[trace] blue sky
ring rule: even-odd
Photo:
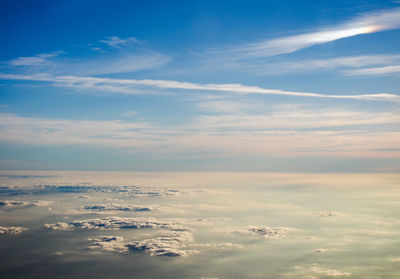
[[[4,169],[127,170],[309,171],[313,172],[342,171],[395,172],[400,169],[399,95],[400,57],[400,3],[395,1],[144,1],[10,1],[2,1],[0,5],[0,23],[2,42],[0,46],[0,166]]]

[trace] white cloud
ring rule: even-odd
[[[134,37],[130,37],[123,39],[117,36],[109,36],[111,37],[106,37],[106,39],[98,41],[100,42],[106,44],[111,47],[120,47],[129,43],[135,43],[139,41]]]
[[[239,62],[230,65],[246,71],[249,71],[255,74],[280,74],[290,72],[302,72],[328,70],[337,70],[347,75],[360,75],[369,73],[372,74],[379,74],[379,70],[383,74],[396,73],[396,64],[400,63],[400,55],[396,54],[390,55],[365,55],[329,58],[323,59],[315,59],[291,61],[273,63],[269,63],[265,61]],[[365,67],[377,66],[372,68],[365,68]]]
[[[312,272],[326,276],[332,277],[336,277],[351,276],[351,273],[347,272],[342,272],[337,270],[331,269],[326,269],[319,267],[311,267],[309,270]]]
[[[320,211],[318,212],[313,212],[313,214],[319,216],[323,217],[327,217],[340,216],[341,214],[335,211]]]
[[[64,52],[60,51],[56,51],[56,52],[40,54],[30,57],[19,57],[13,60],[9,61],[9,64],[15,66],[42,66],[47,65],[53,63],[50,59],[55,57]]]
[[[240,249],[244,247],[241,245],[230,243],[194,243],[193,235],[187,231],[161,231],[156,237],[139,241],[125,241],[122,237],[116,236],[101,236],[96,238],[88,239],[93,242],[89,247],[89,249],[101,249],[105,251],[109,251],[123,253],[143,252],[148,253],[152,256],[168,256],[172,257],[179,256],[186,256],[197,253],[201,253],[199,252],[212,249],[221,250]]]
[[[38,201],[34,202],[26,201],[5,200],[1,200],[3,201],[0,201],[0,209],[1,207],[10,208],[17,208],[33,206],[39,206],[37,207],[47,206],[53,203],[52,201]]]
[[[4,201],[0,201],[0,207],[13,208],[20,207],[24,207],[29,206],[32,204],[29,202],[23,201],[19,201],[3,200]]]
[[[319,44],[330,42],[341,39],[363,34],[373,33],[386,30],[396,29],[400,27],[400,8],[395,8],[391,10],[386,10],[363,14],[350,21],[334,27],[329,27],[317,30],[313,32],[297,35],[267,40],[256,43],[246,44],[227,51],[225,52],[236,59],[263,57],[274,55],[290,53]]]
[[[371,100],[400,101],[400,95],[385,93],[351,95],[340,95],[306,92],[281,90],[277,89],[267,89],[256,86],[248,86],[240,84],[200,84],[185,82],[162,80],[155,80],[147,79],[143,80],[127,79],[119,79],[72,76],[51,76],[46,74],[26,75],[0,74],[0,79],[23,80],[29,80],[53,82],[62,86],[69,86],[86,89],[90,88],[109,91],[114,93],[133,94],[144,93],[149,91],[136,91],[140,86],[167,89],[180,89],[200,91],[206,91],[227,92],[239,94],[254,94],[281,95],[303,97],[342,99]]]
[[[367,68],[351,70],[346,72],[349,75],[380,75],[395,74],[400,73],[400,65],[391,65],[387,66],[379,67]]]
[[[117,252],[124,253],[128,252],[128,249],[125,244],[123,237],[117,236],[101,236],[97,237],[88,239],[93,243],[89,246],[89,249],[101,249],[105,251]]]
[[[276,227],[256,226],[252,226],[247,228],[241,229],[233,229],[228,231],[228,233],[248,234],[253,235],[258,235],[264,237],[262,238],[271,239],[279,239],[285,236],[288,232],[294,230],[290,228],[280,227]]]
[[[153,211],[157,208],[150,206],[144,206],[130,205],[110,204],[96,204],[92,205],[87,205],[83,207],[83,208],[87,210],[102,211],[137,211],[142,212]]]
[[[27,230],[27,228],[21,227],[8,227],[0,226],[0,235],[16,235],[22,233],[22,232]]]
[[[189,230],[189,229],[176,222],[170,221],[165,221],[161,220],[151,217],[146,217],[127,218],[115,216],[110,217],[91,219],[68,222],[68,223],[61,222],[53,224],[45,224],[45,228],[52,230],[61,230],[61,231],[77,229],[86,230],[101,230],[134,229],[157,228],[174,230],[177,231],[185,231]]]
[[[161,234],[161,236],[155,238],[139,241],[135,241],[127,244],[126,247],[131,251],[141,251],[146,252],[153,256],[169,256],[173,257],[178,256],[186,256],[195,253],[199,252],[195,250],[187,249],[187,246],[194,242],[192,234],[188,232],[181,232],[165,232]]]
[[[215,155],[220,154],[234,154],[290,156],[320,156],[395,157],[399,155],[398,142],[400,135],[395,128],[400,122],[399,114],[392,112],[369,112],[341,110],[337,111],[320,109],[300,109],[296,111],[278,110],[264,115],[230,114],[202,116],[194,119],[187,123],[179,124],[173,127],[160,127],[151,123],[115,121],[66,120],[23,117],[7,114],[0,114],[0,141],[37,146],[90,146],[127,149],[136,152],[156,154],[160,155],[164,154],[190,152],[211,152]],[[85,185],[78,189],[83,192],[92,191],[117,191],[116,187],[96,189]],[[157,192],[157,195],[176,195],[184,193],[164,190],[166,192]],[[69,189],[53,187],[42,190],[65,191]],[[141,194],[138,189],[131,188],[133,195]],[[151,189],[143,189],[143,194],[147,195]]]

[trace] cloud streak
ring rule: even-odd
[[[257,58],[290,53],[316,45],[330,42],[363,34],[373,33],[381,31],[396,29],[400,27],[400,8],[396,8],[391,10],[386,10],[363,14],[356,18],[346,23],[333,27],[322,29],[308,33],[274,39],[266,40],[256,43],[247,44],[225,51],[237,59]]]
[[[77,88],[81,88],[104,89],[113,93],[128,94],[144,94],[140,91],[135,91],[140,87],[148,87],[164,89],[171,89],[218,92],[227,92],[239,94],[251,94],[280,95],[298,97],[341,99],[368,100],[400,101],[400,95],[386,93],[349,95],[338,95],[296,91],[291,91],[275,89],[268,89],[256,86],[248,86],[240,84],[201,84],[186,82],[164,80],[142,79],[144,80],[130,79],[118,79],[91,77],[69,76],[53,76],[45,74],[28,75],[0,74],[0,79],[17,80],[24,80],[50,82],[65,86],[71,86]]]

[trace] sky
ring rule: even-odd
[[[142,171],[263,171],[286,172],[398,172],[400,168],[400,85],[400,1],[394,1],[149,1],[4,1],[0,5],[0,167],[5,170],[119,170]]]

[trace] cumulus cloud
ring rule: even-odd
[[[116,252],[124,253],[128,252],[128,248],[127,248],[125,243],[123,237],[117,236],[101,236],[97,237],[88,239],[93,243],[89,246],[89,249],[101,249],[105,251],[109,251]]]
[[[262,236],[263,238],[270,239],[279,239],[285,236],[288,232],[294,230],[290,228],[281,227],[277,227],[257,226],[253,226],[243,229],[236,229],[228,231],[229,233],[233,233],[246,234]]]
[[[148,253],[153,256],[173,256],[171,257],[180,256],[186,256],[194,253],[198,253],[198,251],[185,248],[189,244],[193,242],[193,237],[191,233],[182,231],[176,232],[166,232],[162,233],[159,237],[151,239],[147,239],[142,241],[138,241],[132,242],[126,245],[130,251],[143,251]]]
[[[1,207],[10,208],[19,208],[33,206],[39,206],[37,207],[47,206],[53,203],[53,201],[42,201],[44,200],[32,202],[30,201],[24,201],[6,200],[2,200],[4,201],[0,201],[0,209]]]
[[[113,217],[97,218],[93,219],[74,221],[66,223],[65,222],[61,222],[53,224],[45,224],[45,228],[52,230],[59,230],[64,231],[77,229],[86,230],[106,230],[129,229],[142,229],[147,228],[168,229],[176,231],[188,231],[189,229],[183,226],[179,223],[171,221],[165,221],[161,220],[151,217],[143,217],[127,218],[115,216]]]
[[[185,193],[178,190],[170,189],[166,189],[141,186],[127,185],[90,185],[86,183],[75,183],[77,184],[65,185],[36,185],[33,187],[25,187],[21,188],[17,187],[0,187],[0,193],[7,195],[38,195],[47,194],[68,193],[118,193],[135,196],[163,196],[180,195]],[[35,206],[45,206],[51,203],[51,201],[24,202],[20,201],[3,201],[3,205],[0,202],[0,206],[23,206],[31,204]],[[79,198],[84,199],[90,199],[90,197],[86,195],[80,195]],[[14,202],[15,204],[9,203]]]
[[[321,211],[317,212],[312,212],[312,214],[323,217],[327,217],[340,216],[341,214],[335,211]]]
[[[31,205],[31,203],[30,202],[22,201],[2,200],[4,201],[0,201],[0,207],[12,208],[19,207],[25,207]]]
[[[158,237],[138,241],[126,242],[122,237],[116,236],[102,236],[91,239],[92,243],[89,247],[91,249],[101,249],[106,251],[110,251],[123,253],[144,252],[149,254],[152,256],[167,256],[171,257],[180,256],[186,256],[194,253],[198,253],[198,251],[187,248],[193,243],[193,237],[191,233],[182,231],[162,231]]]
[[[129,205],[109,204],[96,204],[92,205],[87,205],[83,207],[83,208],[87,210],[102,211],[141,211],[139,212],[154,211],[156,207],[147,206]]]
[[[21,227],[8,227],[0,226],[0,235],[16,235],[22,233],[22,232],[27,230],[27,228]]]

